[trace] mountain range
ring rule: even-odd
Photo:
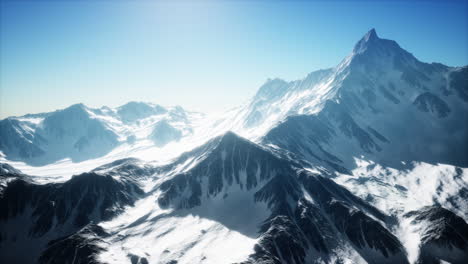
[[[357,42],[351,53],[336,67],[312,72],[303,79],[292,81],[269,79],[247,103],[218,115],[191,112],[179,106],[163,106],[150,103],[131,102],[119,107],[90,108],[80,103],[54,112],[6,118],[0,122],[0,259],[8,263],[241,263],[245,264],[308,263],[467,263],[468,254],[468,67],[451,67],[438,63],[422,63],[394,41],[380,38],[373,28]]]

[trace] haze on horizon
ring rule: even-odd
[[[2,1],[0,13],[0,118],[16,115],[52,111],[80,102],[93,107],[121,105],[129,101],[147,101],[165,105],[180,105],[186,108],[205,112],[220,111],[240,104],[254,94],[267,78],[300,79],[312,71],[337,65],[341,59],[350,53],[354,44],[371,28],[376,28],[379,37],[397,40],[400,45],[424,62],[438,62],[451,66],[468,65],[468,1],[417,1],[409,3],[405,1],[388,2],[354,1],[345,2],[227,1],[172,2],[126,1],[42,2]]]

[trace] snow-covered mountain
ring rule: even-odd
[[[250,263],[421,263],[467,263],[468,256],[468,67],[451,67],[436,63],[422,63],[394,41],[379,38],[372,28],[355,46],[350,55],[334,68],[316,71],[298,81],[268,80],[248,103],[216,116],[190,112],[178,107],[164,107],[149,103],[132,102],[116,108],[103,107],[96,110],[80,104],[56,112],[13,117],[0,121],[0,150],[4,156],[0,165],[0,259],[13,263]]]
[[[371,259],[384,263],[405,262],[404,249],[397,239],[385,228],[386,224],[391,225],[391,219],[329,179],[326,172],[313,172],[305,169],[302,165],[279,152],[262,147],[228,132],[222,136],[214,139],[201,147],[183,155],[179,160],[163,169],[162,173],[166,175],[156,187],[159,193],[157,200],[160,208],[184,215],[196,215],[200,217],[214,220],[218,223],[245,236],[256,238],[253,250],[246,259],[246,263],[305,263],[312,260],[348,258]],[[201,256],[199,260],[177,259],[180,250],[166,256],[177,261],[201,263],[204,256],[207,263],[218,263],[224,260],[212,260],[209,255]],[[346,228],[348,221],[355,221],[353,230]],[[343,248],[349,250],[350,256],[341,256]],[[365,223],[368,233],[356,228]],[[204,235],[198,243],[204,243]],[[208,233],[206,237],[214,235]]]
[[[288,97],[295,98],[292,104],[280,103],[296,113],[284,119],[264,136],[263,142],[276,145],[294,152],[311,161],[321,161],[349,169],[357,167],[355,159],[363,157],[391,167],[399,167],[402,162],[413,162],[444,163],[468,167],[468,120],[466,116],[468,112],[467,88],[468,67],[458,68],[450,67],[435,63],[429,64],[420,62],[412,55],[404,50],[394,41],[379,38],[373,29],[356,44],[351,55],[328,73],[326,77],[311,85],[307,92],[315,98],[303,97],[291,87]]]
[[[139,171],[138,175],[133,174],[125,175],[125,168],[119,175],[95,172],[85,173],[76,176],[64,183],[38,184],[31,179],[24,177],[16,172],[1,172],[0,177],[8,182],[1,192],[0,207],[0,231],[1,235],[0,258],[6,263],[35,263],[47,247],[53,244],[56,239],[71,235],[91,223],[109,219],[117,214],[122,212],[126,205],[133,205],[136,200],[144,194],[137,179],[144,177],[146,171]]]
[[[73,105],[65,109],[37,115],[28,115],[20,117],[11,117],[0,121],[0,149],[8,160],[23,161],[32,165],[47,165],[63,159],[69,159],[76,163],[86,160],[102,157],[124,144],[131,146],[144,141],[154,141],[156,146],[162,146],[191,134],[191,121],[197,118],[200,114],[186,111],[180,107],[164,107],[150,103],[136,102],[131,102],[113,109],[108,107],[94,109],[81,104]]]

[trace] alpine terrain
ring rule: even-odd
[[[282,264],[331,263],[400,263],[405,264],[468,263],[468,67],[455,67],[420,61],[394,41],[380,38],[373,28],[357,42],[349,55],[337,67],[310,72],[304,79],[293,81],[269,79],[248,102],[221,114],[206,114],[189,111],[179,106],[165,106],[142,102],[130,102],[122,106],[94,108],[79,104],[53,112],[10,117],[0,121],[0,263],[90,263],[173,264],[197,263]]]

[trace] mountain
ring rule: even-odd
[[[151,137],[154,141],[157,147],[158,146],[163,146],[170,142],[175,141],[179,141],[182,136],[182,132],[179,130],[170,125],[166,120],[162,120],[155,124],[155,125],[152,132]]]
[[[108,127],[102,122],[92,117],[92,110],[81,104],[76,104],[65,109],[46,114],[40,117],[8,118],[0,121],[0,132],[3,136],[0,143],[1,149],[8,159],[15,160],[23,160],[28,161],[33,164],[44,164],[67,157],[77,160],[85,159],[89,157],[94,157],[105,154],[111,149],[118,144],[118,136]]]
[[[7,160],[22,161],[35,166],[44,166],[65,159],[70,159],[76,163],[105,156],[112,151],[126,143],[131,146],[146,140],[154,141],[154,145],[161,147],[184,136],[191,135],[191,121],[196,113],[187,113],[182,107],[173,107],[165,108],[159,105],[140,102],[130,102],[122,106],[115,108],[104,107],[96,109],[80,104],[73,105],[65,109],[37,115],[28,115],[20,117],[10,117],[0,121],[0,148]],[[161,123],[173,128],[172,134],[163,131],[158,132],[161,128]]]
[[[11,169],[8,173],[0,172],[0,178],[10,177],[1,193],[0,204],[0,258],[7,263],[36,263],[43,252],[50,251],[49,247],[55,246],[54,240],[67,236],[73,235],[89,224],[107,220],[122,212],[126,206],[131,205],[144,194],[138,180],[150,173],[149,169],[141,168],[135,171],[130,170],[133,165],[127,163],[130,161],[122,161],[121,164],[112,164],[113,168],[112,172],[102,172],[102,167],[93,172],[77,175],[68,181],[63,183],[37,184],[32,177],[26,178]],[[67,258],[74,257],[68,254]],[[23,255],[22,252],[29,252]]]
[[[365,259],[373,259],[382,263],[396,261],[404,262],[404,248],[382,223],[390,224],[391,219],[330,180],[324,175],[308,171],[299,163],[281,154],[259,146],[229,132],[211,141],[205,146],[186,154],[170,166],[169,179],[162,181],[159,187],[161,194],[158,198],[159,207],[184,211],[185,214],[198,214],[203,218],[215,219],[218,223],[249,236],[258,236],[253,253],[247,258],[246,263],[257,263],[268,260],[273,263],[306,263],[307,259],[321,260],[326,253],[328,258],[338,257],[340,248],[355,248],[355,254]],[[356,226],[366,223],[368,231],[364,234],[358,229],[349,230],[344,223],[356,220]],[[254,215],[249,219],[243,219],[243,212],[251,212],[257,211],[263,213],[262,217]],[[188,164],[193,157],[204,157]],[[181,169],[179,164],[187,164],[188,169]],[[327,240],[331,235],[336,241]],[[230,212],[240,212],[235,216]]]
[[[418,263],[440,263],[441,260],[451,263],[464,263],[468,258],[468,224],[461,218],[450,211],[439,206],[428,206],[415,211],[408,212],[405,217],[410,219],[415,226],[421,237],[420,246],[420,253],[418,259]]]
[[[150,147],[165,148],[170,143],[171,149],[179,149],[170,155],[173,158],[188,149],[201,145],[211,138],[231,130],[249,139],[264,144],[271,144],[295,153],[307,160],[321,163],[328,168],[347,173],[356,168],[355,158],[363,157],[392,168],[401,167],[402,162],[444,163],[464,167],[468,165],[468,155],[465,150],[468,146],[467,122],[462,122],[468,109],[468,94],[466,85],[468,67],[450,67],[436,63],[423,63],[399,46],[395,41],[379,38],[375,30],[371,30],[356,44],[350,55],[334,68],[312,72],[302,80],[290,81],[270,78],[247,104],[227,112],[219,118],[186,111],[179,107],[166,108],[155,104],[139,102],[130,102],[114,109],[106,107],[94,109],[79,104],[51,113],[0,120],[0,150],[11,160],[24,161],[33,165],[47,165],[69,157],[74,163],[106,156],[115,150],[134,154]]]
[[[356,168],[355,158],[363,157],[391,167],[401,167],[401,163],[419,162],[452,164],[456,166],[467,167],[468,155],[465,150],[468,146],[468,130],[465,116],[468,110],[467,90],[468,67],[451,67],[436,63],[425,63],[418,60],[410,53],[401,48],[395,41],[379,38],[376,32],[373,28],[356,44],[351,53],[336,67],[312,72],[302,80],[286,81],[277,78],[268,80],[248,103],[229,113],[221,126],[225,127],[257,142],[274,145],[293,152],[310,161],[323,163],[327,167],[337,169],[345,172]]]
[[[269,79],[248,103],[215,117],[187,111],[179,107],[164,107],[150,103],[132,102],[116,108],[103,107],[96,110],[80,104],[56,112],[7,118],[0,123],[0,149],[5,156],[0,164],[0,259],[15,263],[241,263],[245,264],[322,263],[465,263],[468,257],[468,137],[466,117],[468,110],[468,67],[451,67],[436,63],[422,63],[394,41],[380,38],[372,28],[354,47],[350,55],[335,67],[313,72],[300,81]],[[33,168],[11,160],[43,165]],[[55,177],[61,173],[77,174],[72,177]],[[56,162],[65,158],[72,159],[71,163]]]
[[[322,174],[306,170],[302,165],[278,152],[262,147],[239,137],[232,133],[227,133],[190,152],[183,155],[173,163],[156,169],[142,169],[129,160],[120,161],[97,169],[93,172],[76,176],[64,184],[37,185],[20,180],[9,183],[0,202],[3,222],[1,256],[11,258],[25,246],[34,248],[36,253],[29,256],[37,258],[39,250],[45,248],[39,260],[49,259],[50,255],[58,254],[54,248],[62,242],[65,249],[78,240],[93,254],[102,253],[102,258],[126,261],[134,256],[146,259],[149,263],[162,259],[184,263],[194,263],[180,254],[206,254],[199,259],[213,264],[223,260],[218,255],[199,250],[195,245],[204,244],[205,249],[216,249],[221,245],[214,240],[230,239],[233,231],[239,241],[250,240],[254,250],[240,251],[229,257],[245,257],[246,263],[258,263],[265,260],[281,263],[306,263],[307,259],[349,258],[341,255],[343,249],[349,250],[356,258],[373,260],[382,263],[406,262],[404,247],[386,226],[392,226],[392,219],[354,195]],[[136,180],[155,171],[154,186],[137,205],[133,202],[143,194]],[[83,237],[81,228],[90,223],[107,220],[99,232],[105,235],[94,234],[95,240]],[[125,205],[134,205],[132,218],[138,218],[132,222],[128,216],[112,219]],[[22,226],[27,228],[20,233],[14,223],[27,218],[29,213],[37,220]],[[151,241],[156,237],[155,244],[147,243],[125,250],[128,244],[138,243],[134,240]],[[366,227],[366,231],[347,227],[349,222],[356,226]],[[192,222],[186,228],[176,223]],[[164,247],[158,247],[158,238],[164,241]],[[199,228],[200,236],[191,236]],[[96,239],[104,241],[98,245],[93,244]],[[26,241],[37,241],[33,247]],[[125,176],[122,170],[131,172]],[[106,226],[117,225],[111,229]]]
[[[315,95],[314,100],[295,91],[297,85],[292,85],[284,92],[287,96],[272,104],[282,104],[284,110],[295,112],[282,120],[263,137],[264,144],[273,144],[293,152],[310,161],[328,163],[335,167],[343,167],[349,170],[356,168],[356,158],[369,159],[389,167],[400,168],[402,162],[413,162],[444,163],[464,167],[468,167],[468,122],[464,122],[468,108],[468,102],[465,95],[468,90],[466,82],[460,81],[468,79],[468,67],[450,67],[435,63],[429,64],[420,62],[411,54],[404,50],[394,41],[379,38],[374,30],[370,30],[355,46],[353,52],[336,67],[327,72],[326,76],[309,85],[308,93]],[[296,99],[290,104],[283,104],[290,97]]]
[[[1,133],[0,142],[0,147],[3,152],[7,155],[9,159],[15,159],[16,157],[27,158],[33,158],[44,154],[44,151],[39,147],[37,145],[45,143],[45,140],[38,135],[37,137],[32,131],[33,129],[29,126],[35,126],[32,124],[25,124],[16,119],[8,118],[0,121],[0,129]]]
[[[117,108],[117,114],[124,123],[129,123],[155,115],[160,115],[168,112],[168,110],[163,107],[159,105],[151,105],[146,103],[140,102],[130,102],[126,104]]]

